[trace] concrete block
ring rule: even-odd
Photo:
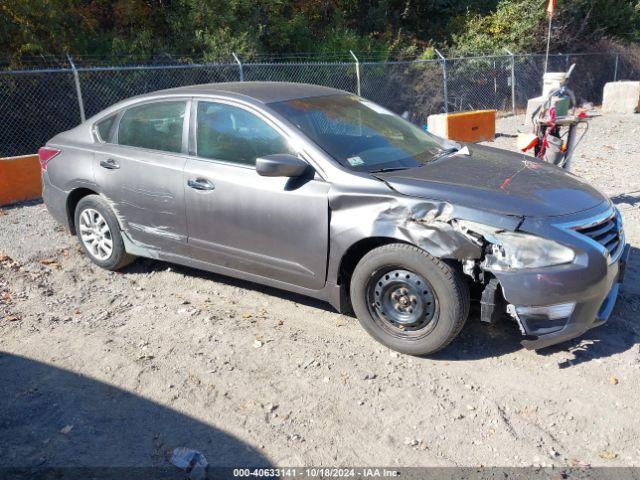
[[[442,138],[447,138],[448,131],[447,126],[447,114],[444,113],[440,114],[433,114],[428,116],[427,121],[427,126],[428,132],[433,134]]]
[[[602,113],[608,113],[632,114],[640,111],[640,81],[621,81],[619,82],[610,82],[605,84],[603,95]]]
[[[525,117],[525,123],[524,121],[525,126],[532,126],[531,117],[536,109],[545,102],[546,98],[547,97],[542,96],[531,98],[527,100],[527,107]]]

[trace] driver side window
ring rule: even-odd
[[[229,105],[219,103],[198,101],[196,124],[197,155],[201,157],[248,165],[254,165],[257,157],[273,154],[286,153],[295,154],[289,146],[287,141],[282,135],[261,119],[253,114],[243,109]]]

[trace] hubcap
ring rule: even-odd
[[[81,239],[83,243],[92,256],[99,260],[103,261],[109,258],[113,251],[113,241],[109,227],[103,216],[96,210],[88,208],[82,211],[80,217],[79,228]]]
[[[368,290],[369,303],[373,317],[377,322],[392,334],[403,337],[427,334],[433,326],[433,320],[437,310],[437,303],[429,283],[421,276],[408,270],[396,269],[374,275]]]

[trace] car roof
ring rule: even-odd
[[[265,104],[303,98],[333,95],[345,95],[349,92],[328,87],[308,84],[288,82],[252,82],[231,82],[204,84],[173,88],[151,93],[149,96],[156,96],[161,94],[184,95],[222,95],[239,98],[249,98]]]

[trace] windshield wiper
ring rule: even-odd
[[[386,168],[383,168],[369,171],[369,173],[373,174],[374,173],[381,173],[395,171],[408,169],[414,167],[390,167]]]
[[[431,162],[437,161],[454,155],[468,156],[472,155],[466,145],[460,148],[456,147],[451,147],[443,150],[432,158]]]
[[[432,158],[432,161],[438,160],[440,159],[448,156],[459,151],[460,150],[456,147],[451,147],[443,150],[437,154]]]

